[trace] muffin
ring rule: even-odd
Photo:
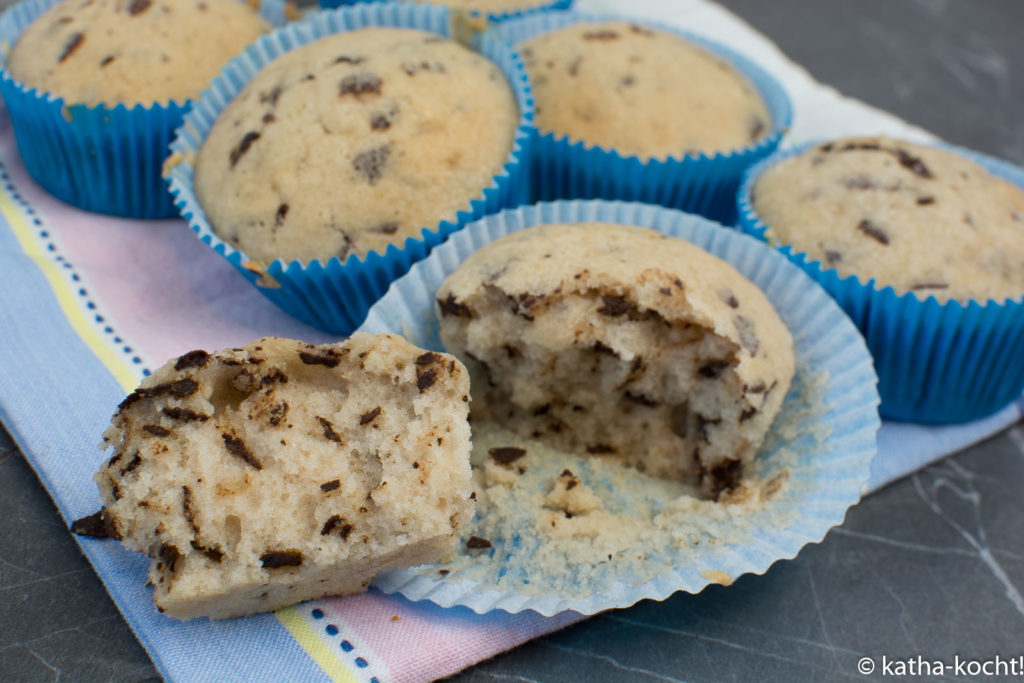
[[[283,3],[279,0],[263,0],[260,14],[238,0],[88,0],[78,3],[50,0],[24,0],[0,16],[0,35],[12,48],[0,66],[0,91],[9,112],[21,157],[30,176],[56,198],[84,210],[132,218],[165,218],[176,213],[161,172],[174,129],[180,124],[190,99],[197,96],[230,57],[271,27],[261,16],[284,24]]]
[[[939,424],[977,419],[993,413],[1019,397],[1024,389],[1024,364],[1018,352],[1024,339],[1024,170],[966,150],[929,147],[881,137],[856,137],[812,145],[770,159],[751,169],[738,195],[741,229],[774,244],[826,288],[860,328],[875,359],[882,401],[880,413],[888,419]]]
[[[815,146],[768,169],[755,183],[752,193],[753,208],[770,229],[770,236],[834,270],[842,277],[857,276],[863,281],[874,280],[878,287],[892,286],[897,294],[912,293],[922,299],[933,296],[939,301],[999,301],[1024,295],[1024,191],[969,160],[952,152],[886,138],[849,138]]]
[[[543,439],[559,448],[615,460],[655,476],[697,484],[705,496],[714,497],[738,484],[745,465],[753,459],[788,390],[795,369],[791,335],[763,293],[732,266],[685,241],[642,228],[598,223],[540,225],[500,238],[471,255],[438,289],[436,305],[444,347],[465,362],[473,376],[474,417],[499,421],[524,436]]]
[[[509,157],[519,117],[515,96],[497,65],[443,36],[409,29],[380,27],[335,34],[290,52],[265,66],[221,113],[197,155],[195,182],[197,197],[215,231],[226,242],[261,262],[361,257],[420,236],[422,229],[452,220],[489,186]]]
[[[9,53],[7,66],[12,76],[26,85],[64,99],[65,103],[107,106],[183,102],[197,96],[230,58],[271,28],[249,5],[237,0],[88,0],[83,3],[65,0],[50,8],[23,32]]]
[[[536,127],[541,131],[646,160],[704,153],[708,155],[743,148],[771,133],[771,119],[764,102],[752,84],[726,61],[675,34],[628,22],[580,22],[533,38],[518,45],[534,89]]]
[[[791,118],[788,99],[780,86],[755,64],[728,49],[671,28],[639,24],[568,12],[550,12],[503,22],[497,31],[520,51],[531,79],[536,109],[534,152],[531,162],[531,195],[534,200],[573,198],[619,199],[655,203],[696,213],[730,224],[735,216],[734,194],[743,170],[775,149]]]
[[[437,561],[455,548],[460,526],[472,517],[467,372],[453,357],[416,348],[397,335],[356,334],[343,343],[318,346],[272,337],[213,354],[195,350],[167,363],[121,403],[103,440],[115,452],[96,475],[104,507],[100,513],[75,523],[73,530],[89,535],[111,536],[152,557],[150,576],[158,609],[176,618],[223,618],[271,610],[314,597],[360,592],[380,570]]]

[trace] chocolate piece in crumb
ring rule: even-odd
[[[509,464],[521,458],[526,455],[526,450],[519,447],[496,447],[489,449],[488,453],[498,464]]]
[[[329,368],[333,368],[339,365],[340,361],[340,356],[332,350],[328,349],[321,353],[311,353],[304,351],[299,352],[300,360],[307,365],[322,365]]]
[[[476,536],[472,536],[465,542],[468,549],[484,549],[492,547],[492,543],[487,539]]]
[[[630,307],[629,304],[624,297],[616,296],[602,295],[603,306],[597,309],[597,312],[605,315],[614,316],[622,315],[628,312]]]
[[[175,363],[174,370],[179,371],[190,368],[200,367],[204,365],[210,357],[209,353],[201,349],[197,349],[189,352],[179,357]]]
[[[260,138],[260,133],[255,131],[247,131],[237,145],[230,151],[229,158],[231,168],[234,168],[243,155],[245,155],[250,148],[252,144]]]
[[[275,213],[274,223],[276,227],[280,227],[283,223],[290,209],[289,204],[285,203],[281,203],[278,207]]]
[[[623,395],[625,399],[633,403],[646,407],[657,407],[660,403],[640,393],[636,393],[626,390]]]
[[[181,551],[174,545],[165,543],[160,546],[158,553],[158,557],[163,563],[167,570],[173,575],[177,568],[178,562],[181,557]]]
[[[371,423],[381,414],[382,410],[382,406],[378,406],[373,409],[361,415],[359,423],[362,426]]]
[[[228,433],[222,433],[222,437],[225,443],[226,449],[233,455],[239,458],[257,470],[262,470],[262,465],[255,457],[248,448],[242,439]]]
[[[342,55],[337,57],[334,61],[335,64],[343,63],[348,64],[356,65],[361,63],[365,61],[363,57],[355,56]]]
[[[352,94],[357,96],[367,94],[372,94],[376,95],[381,93],[382,82],[381,78],[373,74],[365,73],[346,76],[339,83],[339,95],[343,96]]]
[[[100,68],[104,68],[114,61],[117,58],[113,55],[108,55],[101,60],[100,64]]]
[[[698,371],[699,375],[705,378],[712,379],[719,377],[723,370],[730,367],[731,363],[729,361],[722,359],[712,359],[701,365]]]
[[[320,485],[321,491],[326,492],[330,492],[336,490],[340,487],[340,479],[336,479],[324,483]]]
[[[156,437],[165,437],[172,433],[168,429],[156,424],[149,424],[142,426],[142,430],[146,433]]]
[[[391,125],[391,118],[389,113],[383,112],[378,112],[371,115],[370,122],[371,129],[377,131],[390,129]]]
[[[583,40],[592,41],[607,41],[619,39],[619,35],[616,31],[610,30],[599,30],[597,31],[592,31],[584,33],[582,37]]]
[[[384,145],[359,154],[354,157],[352,163],[353,168],[365,178],[370,185],[376,184],[382,175],[383,169],[387,162],[390,154],[390,145]]]
[[[440,355],[436,353],[432,352],[427,352],[417,357],[415,361],[416,365],[428,365],[438,361],[441,359]]]
[[[290,550],[270,551],[263,553],[260,557],[262,568],[269,569],[296,566],[301,566],[303,559],[302,553],[297,550]]]
[[[605,444],[593,444],[585,446],[588,454],[612,454],[616,452],[616,449],[609,445]]]
[[[449,293],[447,299],[437,299],[438,305],[443,315],[453,315],[458,317],[473,318],[472,311],[465,305],[460,303],[455,299],[453,294]]]
[[[417,376],[417,387],[420,393],[424,391],[435,383],[437,379],[437,371],[433,368],[429,368]]]
[[[876,241],[884,245],[889,245],[890,241],[888,236],[883,230],[868,219],[863,219],[857,224],[857,229]]]
[[[727,460],[713,466],[702,478],[704,483],[714,500],[718,500],[719,496],[723,491],[735,488],[742,473],[742,466],[740,460]]]
[[[329,440],[340,444],[342,441],[341,437],[334,431],[332,422],[318,415],[316,418],[322,427],[324,437]]]
[[[151,4],[151,0],[131,0],[128,6],[128,13],[132,16],[136,16],[144,12],[150,8]]]
[[[81,45],[85,39],[84,34],[80,32],[76,32],[70,37],[57,61],[61,63],[70,57]]]
[[[106,508],[102,508],[98,511],[85,517],[73,521],[70,529],[73,534],[101,539],[110,538],[118,538],[115,527],[106,512]]]

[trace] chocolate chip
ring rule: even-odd
[[[636,82],[636,78],[632,75],[628,74],[619,79],[619,87],[632,87]]]
[[[142,461],[139,453],[137,450],[129,461],[120,471],[120,475],[123,476],[128,473],[132,471],[140,465]]]
[[[610,347],[598,340],[594,342],[593,348],[595,352],[610,355],[618,358],[618,354]]]
[[[322,365],[329,368],[333,368],[339,365],[340,361],[340,357],[338,353],[330,349],[326,349],[321,353],[311,353],[304,351],[299,352],[300,360],[307,365]]]
[[[600,30],[598,31],[592,31],[584,33],[582,36],[583,40],[594,41],[607,41],[619,39],[619,35],[616,31],[608,30]]]
[[[171,434],[171,431],[159,425],[153,424],[148,424],[143,426],[142,425],[142,430],[148,434],[157,437],[165,437]]]
[[[273,405],[269,408],[268,415],[268,421],[270,425],[276,427],[285,419],[289,410],[288,402],[282,401],[281,402]]]
[[[359,56],[354,56],[343,55],[336,57],[333,63],[336,64],[342,63],[356,65],[362,63],[365,59]]]
[[[254,142],[260,138],[260,133],[255,131],[250,131],[245,133],[240,141],[231,151],[229,157],[231,167],[234,168],[240,159],[249,149]]]
[[[606,444],[602,444],[591,444],[586,446],[587,453],[592,454],[607,454],[616,453],[616,449],[610,445]]]
[[[270,91],[259,95],[259,102],[263,104],[268,104],[272,107],[276,106],[276,104],[283,90],[283,86],[279,84],[273,87]]]
[[[129,15],[136,16],[144,12],[150,8],[151,4],[151,0],[131,0],[127,8]]]
[[[330,492],[336,490],[340,487],[340,479],[336,479],[324,483],[319,486],[323,492]]]
[[[260,387],[265,387],[270,386],[276,383],[280,383],[283,384],[288,382],[288,376],[279,369],[277,368],[260,378]],[[251,360],[250,362],[256,362]]]
[[[433,62],[422,61],[419,63],[405,62],[401,65],[407,75],[412,76],[421,71],[431,73],[445,73],[446,71],[444,64],[437,62]]]
[[[192,490],[187,486],[182,486],[183,500],[182,498],[183,514],[187,524],[194,536],[198,536],[199,530],[195,518],[195,513],[192,506]]]
[[[289,204],[285,203],[281,203],[278,207],[275,214],[274,223],[276,227],[280,227],[283,223],[290,209]]]
[[[429,351],[416,358],[415,363],[418,365],[429,365],[439,361],[443,358],[439,354]]]
[[[948,283],[938,282],[933,282],[929,283],[923,283],[915,284],[911,286],[911,290],[936,289],[946,289],[950,286]]]
[[[718,377],[724,369],[728,368],[731,364],[729,361],[721,359],[712,359],[699,367],[698,372],[703,378],[713,379]]]
[[[177,372],[185,369],[203,366],[209,358],[210,354],[203,350],[193,350],[179,357],[175,363],[174,368]]]
[[[934,204],[936,200],[934,196],[925,196],[916,198],[916,204],[922,206]]]
[[[696,422],[698,437],[701,441],[710,443],[707,426],[710,425],[715,425],[722,422],[721,418],[709,418],[698,413],[696,416]]]
[[[119,538],[116,528],[104,507],[97,512],[72,522],[71,528],[71,532],[77,535],[103,539],[108,538]]]
[[[332,423],[325,418],[318,416],[316,418],[322,427],[324,438],[337,443],[342,443],[341,437],[334,431]]]
[[[495,447],[489,449],[488,453],[498,464],[509,464],[525,456],[527,450],[517,447]]]
[[[633,24],[629,26],[630,31],[636,34],[641,35],[646,37],[650,37],[654,36],[654,32],[651,30],[641,26]]]
[[[728,291],[721,294],[723,300],[730,308],[737,309],[740,305],[738,300],[735,295],[731,292]]]
[[[741,412],[738,420],[740,423],[744,422],[754,416],[757,412],[757,408],[751,407]]]
[[[828,263],[833,265],[841,261],[842,257],[841,252],[830,250],[826,250],[825,255]]]
[[[739,336],[741,346],[747,350],[752,355],[756,355],[759,348],[759,340],[756,334],[754,323],[749,319],[744,316],[735,316],[734,323]]]
[[[453,294],[449,293],[447,299],[437,299],[438,305],[443,315],[453,315],[458,317],[473,318],[472,311],[465,305],[460,303],[455,299]]]
[[[301,551],[290,549],[289,550],[269,551],[263,553],[260,557],[262,568],[269,569],[293,566],[301,566],[303,559]]]
[[[359,424],[362,426],[371,423],[381,414],[382,410],[381,406],[378,406],[373,409],[365,413],[360,416]]]
[[[100,68],[104,68],[114,61],[116,57],[113,55],[108,55],[101,60],[100,64]]]
[[[175,420],[185,422],[195,421],[204,422],[210,418],[208,416],[186,408],[174,407],[169,407],[162,408],[162,413]]]
[[[387,130],[391,125],[391,118],[389,113],[378,112],[371,114],[370,123],[371,130]]]
[[[864,218],[857,226],[857,229],[864,233],[871,238],[884,245],[889,245],[890,241],[888,235],[880,228],[869,220]]]
[[[370,185],[374,185],[381,177],[383,168],[387,162],[390,154],[390,145],[385,145],[359,154],[354,157],[352,163],[354,169],[362,175],[363,175]]]
[[[222,438],[228,451],[233,455],[241,459],[256,470],[262,470],[262,465],[255,457],[245,444],[243,440],[229,433],[222,433]]]
[[[388,222],[379,225],[371,230],[374,232],[385,234],[392,234],[396,233],[399,227],[398,223],[394,222]]]
[[[432,367],[417,375],[417,387],[420,393],[421,393],[433,385],[437,379],[437,371]]]
[[[875,189],[876,185],[868,176],[854,176],[844,178],[839,181],[842,186],[848,189],[861,190]]]
[[[180,550],[174,545],[165,543],[160,546],[158,553],[158,557],[163,563],[167,570],[172,574],[176,572],[181,555]]]
[[[76,32],[70,37],[57,61],[61,63],[70,57],[81,45],[85,39],[84,34],[80,32]]]
[[[671,293],[671,289],[666,287],[664,287],[659,289],[660,293],[664,295],[670,295]]]
[[[928,168],[921,159],[900,148],[893,150],[901,166],[909,170],[917,176],[927,179],[933,178],[932,174]]]
[[[472,536],[465,542],[468,549],[484,549],[492,547],[492,543],[487,539],[476,536]]]
[[[345,76],[339,83],[339,96],[351,95],[380,94],[382,85],[381,78],[373,74],[368,73]]]
[[[744,393],[758,394],[763,392],[766,390],[766,386],[763,380],[757,380],[756,382],[750,385],[744,385]]]
[[[602,300],[604,305],[596,310],[599,313],[611,316],[617,316],[625,314],[629,311],[630,306],[624,297],[617,296],[603,295]]]
[[[224,554],[222,550],[219,546],[209,547],[203,545],[196,540],[192,540],[190,544],[194,549],[203,554],[212,561],[219,564],[222,561]]]
[[[647,407],[656,407],[660,404],[658,402],[640,393],[634,393],[628,390],[624,392],[624,398],[629,401],[636,404]]]
[[[710,470],[704,473],[702,477],[702,486],[716,501],[723,491],[735,488],[742,472],[741,461],[729,459],[712,466]]]

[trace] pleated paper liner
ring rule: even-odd
[[[525,165],[521,163],[528,153],[533,107],[527,77],[518,56],[500,41],[485,36],[478,51],[501,68],[515,94],[521,115],[508,160],[481,195],[469,202],[454,220],[423,228],[419,239],[408,238],[401,246],[389,245],[384,253],[370,252],[364,258],[352,254],[343,263],[335,256],[325,263],[275,260],[271,265],[255,262],[216,235],[196,197],[192,162],[219,113],[259,70],[283,53],[331,34],[372,26],[404,27],[451,35],[451,14],[443,7],[406,3],[364,3],[341,9],[318,12],[262,38],[229,63],[187,116],[171,147],[178,161],[167,170],[177,206],[199,238],[234,265],[262,294],[297,319],[327,332],[347,335],[362,322],[370,305],[386,291],[389,284],[465,224],[506,207],[521,204],[526,193]]]
[[[572,6],[573,0],[555,0],[557,1],[544,3],[522,8],[488,12],[468,11],[470,15],[486,14],[486,19],[491,22],[499,22],[544,11],[555,10],[567,10]],[[319,0],[321,7],[327,9],[367,2],[375,2],[380,0]],[[443,0],[436,0],[432,4],[445,5]],[[450,8],[454,11],[460,11],[455,8]]]
[[[67,203],[88,211],[130,218],[153,219],[174,216],[177,212],[162,175],[162,165],[175,132],[191,103],[171,101],[144,106],[66,104],[64,99],[25,85],[14,79],[6,69],[6,54],[26,27],[60,0],[26,0],[6,10],[0,19],[0,39],[5,47],[0,73],[0,90],[10,116],[18,148],[29,175],[48,192]],[[263,0],[259,14],[275,27],[286,24],[284,1],[280,0]]]
[[[696,213],[730,225],[735,221],[735,191],[746,168],[775,151],[791,123],[792,108],[785,90],[772,76],[748,58],[728,48],[670,25],[643,22],[643,25],[673,33],[729,63],[753,85],[762,98],[771,117],[771,128],[767,135],[743,148],[721,153],[697,153],[644,161],[635,156],[622,155],[614,150],[535,129],[531,165],[531,198],[535,201],[578,198],[602,198],[652,203]],[[619,17],[571,12],[543,12],[502,23],[496,31],[514,47],[534,37],[577,23],[623,19]]]
[[[892,420],[932,424],[967,422],[990,415],[1020,397],[1024,388],[1024,294],[1014,299],[940,303],[933,295],[922,300],[912,293],[898,295],[891,286],[882,286],[873,279],[864,282],[857,276],[840,277],[838,272],[788,245],[780,245],[777,249],[823,287],[849,315],[864,336],[878,372],[881,416]],[[766,242],[768,226],[761,221],[752,205],[752,190],[758,178],[768,168],[819,143],[811,143],[775,155],[748,170],[737,196],[740,230]],[[1024,169],[963,148],[941,145],[943,149],[962,155],[997,176],[1024,188]]]
[[[548,541],[531,537],[527,523],[505,537],[489,536],[493,548],[474,558],[461,555],[451,564],[430,565],[381,573],[374,582],[380,590],[447,606],[464,605],[479,613],[498,608],[511,612],[533,610],[548,616],[568,609],[587,614],[628,606],[644,598],[663,599],[677,591],[698,592],[711,583],[726,583],[748,573],[764,573],[775,561],[794,557],[804,545],[820,541],[830,528],[843,522],[847,509],[858,501],[867,483],[878,427],[876,379],[869,354],[858,331],[832,299],[794,264],[762,243],[697,216],[650,205],[593,200],[544,203],[507,210],[469,225],[399,279],[371,310],[361,331],[401,333],[417,344],[441,351],[434,309],[435,293],[445,277],[477,249],[511,232],[542,223],[596,221],[645,226],[687,240],[729,262],[764,291],[794,336],[797,367],[794,385],[753,469],[765,479],[786,472],[788,479],[779,494],[745,516],[725,514],[730,507],[708,502],[706,527],[696,514],[694,534],[706,542],[678,547],[642,547],[644,560],[630,561],[627,573],[618,562],[599,563],[590,567],[544,567],[532,560],[546,554]],[[648,491],[664,485],[634,472],[599,464],[600,459],[581,459],[586,482],[611,500],[628,495],[631,481],[647,480]],[[531,460],[526,470],[541,469],[535,482],[550,481],[543,469],[561,466]],[[654,505],[678,505],[666,499]],[[547,489],[535,491],[542,500]]]

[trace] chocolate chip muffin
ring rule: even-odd
[[[343,343],[315,346],[292,340],[269,338],[213,354],[196,350],[166,364],[123,401],[103,439],[115,453],[96,475],[104,507],[100,513],[75,523],[76,532],[112,536],[153,558],[150,570],[157,607],[176,618],[222,618],[267,611],[312,598],[358,592],[381,570],[436,561],[454,549],[460,525],[472,518],[467,372],[452,356],[422,350],[393,335],[356,334]]]
[[[622,22],[580,22],[530,39],[518,46],[530,76],[536,102],[536,123],[538,130],[643,159],[663,159],[701,152],[711,154],[744,148],[771,132],[772,121],[764,103],[754,87],[728,63],[673,33]]]
[[[453,219],[487,188],[508,160],[519,118],[515,96],[498,65],[440,35],[407,29],[367,28],[329,36],[290,52],[267,65],[220,114],[197,156],[195,183],[197,196],[214,230],[224,240],[257,261],[331,259],[384,251],[391,245],[402,246],[407,238],[420,238],[423,230]]]
[[[874,279],[878,287],[892,286],[898,295],[910,292],[923,299],[933,295],[939,302],[1015,298],[1024,294],[1024,191],[956,153],[881,137],[847,138],[815,146],[766,170],[753,186],[752,205],[772,237],[845,276],[855,275],[865,282]]]
[[[7,66],[12,76],[28,86],[62,97],[68,104],[147,105],[172,101],[183,102],[198,95],[228,60],[270,28],[248,4],[234,0],[66,0],[50,8],[24,31],[10,51]]]
[[[441,286],[436,297],[441,337],[446,348],[466,363],[472,375],[475,417],[495,420],[525,436],[540,438],[562,449],[612,459],[654,475],[693,483],[712,499],[739,482],[745,464],[753,459],[788,390],[795,369],[791,335],[763,293],[728,264],[687,242],[643,228],[595,223],[541,225],[508,235],[472,254]]]

